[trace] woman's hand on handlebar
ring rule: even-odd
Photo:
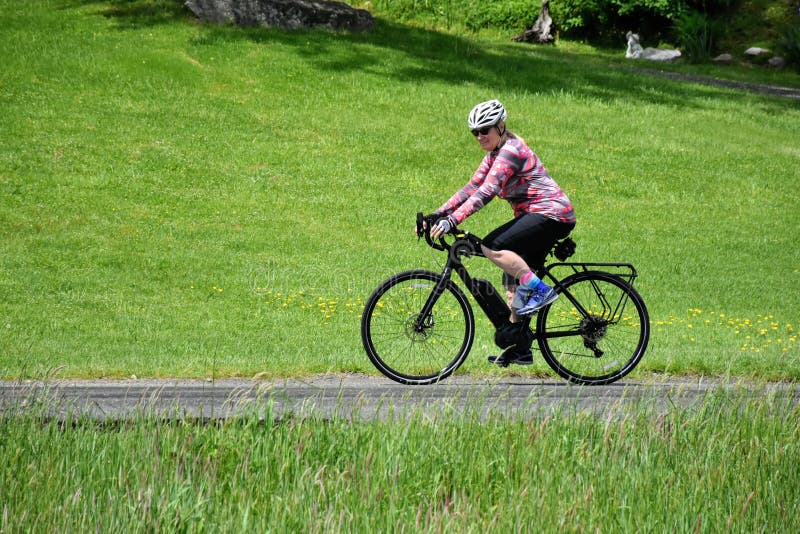
[[[419,237],[425,236],[429,243],[440,238],[444,235],[456,229],[456,222],[449,216],[435,213],[423,216],[422,212],[417,212],[417,223],[415,229],[415,234]]]
[[[425,215],[421,212],[417,212],[417,223],[415,229],[415,235],[418,237],[431,237],[430,231],[436,223],[442,216],[436,213]]]
[[[445,217],[440,219],[431,227],[430,231],[430,235],[432,239],[438,239],[455,228],[455,224],[453,220],[449,217]]]

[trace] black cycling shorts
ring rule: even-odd
[[[518,253],[535,272],[543,266],[547,255],[557,241],[568,236],[575,226],[575,223],[566,223],[551,219],[536,213],[529,213],[520,216],[502,225],[491,232],[483,239],[483,245],[492,250],[510,250]],[[518,282],[509,275],[504,272],[503,283],[506,287],[518,285]]]

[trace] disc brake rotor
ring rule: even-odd
[[[434,325],[434,320],[432,314],[430,315],[421,322],[419,320],[419,314],[412,314],[407,319],[405,323],[405,335],[414,342],[422,342],[427,340]]]

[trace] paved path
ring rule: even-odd
[[[630,72],[688,82],[740,90],[766,95],[779,97],[796,100],[800,100],[800,89],[796,88],[778,86],[716,78],[707,76],[686,74],[676,72],[642,68],[625,68]]]
[[[505,415],[537,417],[561,413],[587,412],[600,417],[613,417],[632,408],[658,415],[678,406],[690,408],[711,393],[725,390],[740,399],[758,397],[788,401],[775,404],[790,408],[800,404],[800,387],[781,383],[757,384],[714,381],[699,379],[628,381],[607,386],[575,386],[562,381],[506,377],[486,378],[452,377],[434,386],[402,386],[383,378],[360,375],[328,375],[297,379],[262,380],[228,379],[214,381],[190,380],[105,380],[91,381],[55,380],[48,382],[0,382],[0,412],[44,410],[51,417],[63,418],[67,413],[83,415],[95,419],[125,419],[146,413],[168,418],[185,418],[222,419],[245,414],[280,418],[292,415],[306,415],[326,418],[339,417],[367,420],[405,417],[411,414],[431,415],[452,409],[482,417]]]

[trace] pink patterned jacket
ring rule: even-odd
[[[436,211],[443,215],[450,215],[457,225],[480,209],[496,196],[510,202],[516,217],[526,213],[538,213],[548,218],[568,223],[576,220],[572,204],[567,196],[550,176],[536,154],[520,139],[513,137],[506,141],[500,149],[487,153],[469,182]]]

